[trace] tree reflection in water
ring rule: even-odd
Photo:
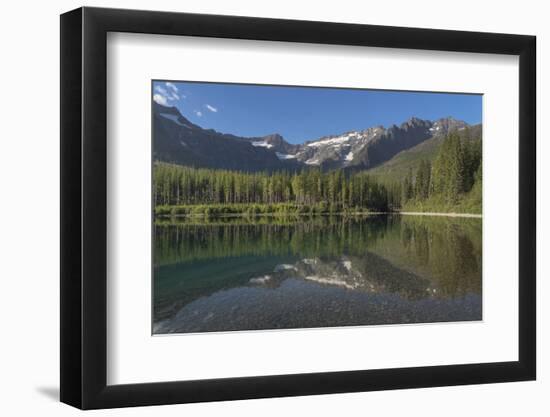
[[[155,224],[154,313],[154,333],[338,326],[351,325],[476,320],[481,319],[481,219],[414,216],[380,216],[348,217],[234,218]]]

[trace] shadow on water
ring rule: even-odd
[[[154,311],[154,333],[266,329],[477,320],[481,320],[481,219],[474,219],[397,216],[227,219],[159,223],[155,226]]]

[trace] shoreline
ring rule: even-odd
[[[430,216],[434,216],[457,217],[478,218],[482,218],[483,216],[482,214],[464,213],[457,213],[453,212],[449,213],[441,212],[398,212],[398,214],[405,215],[409,215]]]
[[[355,212],[347,213],[343,212],[333,213],[320,213],[316,214],[304,213],[290,213],[286,214],[270,213],[260,213],[252,215],[248,214],[241,214],[237,213],[218,215],[190,214],[164,215],[154,215],[154,218],[164,219],[177,218],[243,218],[266,217],[294,217],[333,216],[361,216],[386,215],[428,216],[443,217],[483,218],[483,214],[446,212],[408,212],[396,211],[394,212]]]

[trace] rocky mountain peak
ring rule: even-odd
[[[223,168],[241,169],[246,171],[288,169],[300,169],[304,167],[318,167],[322,169],[351,168],[368,169],[384,163],[400,152],[411,148],[432,137],[445,135],[451,131],[464,129],[468,124],[452,117],[441,118],[433,122],[416,117],[412,117],[399,125],[394,124],[386,128],[382,126],[375,126],[362,130],[355,130],[336,135],[326,136],[300,144],[290,144],[278,133],[257,137],[242,137],[221,133],[195,125],[183,116],[176,107],[167,107],[154,103],[154,127],[157,132],[155,138],[163,144],[157,147],[156,155],[158,159],[187,165]]]
[[[416,117],[411,117],[410,119],[400,125],[400,129],[408,130],[411,129],[428,129],[432,126],[432,122],[428,120],[424,120]]]
[[[274,133],[275,134],[270,134],[262,137],[263,140],[267,143],[269,143],[275,145],[282,145],[287,143],[284,139],[280,134]]]
[[[442,118],[435,121],[432,126],[431,131],[435,134],[442,134],[444,135],[456,130],[460,130],[464,129],[467,125],[464,121],[458,120],[451,116],[447,116],[449,117]]]
[[[164,106],[153,101],[154,108],[153,110],[154,114],[163,118],[171,121],[182,127],[185,127],[189,129],[200,129],[200,126],[195,125],[182,115],[178,108],[174,106]]]

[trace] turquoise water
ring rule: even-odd
[[[482,320],[481,291],[482,219],[416,216],[380,215],[367,217],[259,218],[232,218],[159,223],[155,225],[153,296],[153,330],[154,334],[247,330],[303,328]]]

